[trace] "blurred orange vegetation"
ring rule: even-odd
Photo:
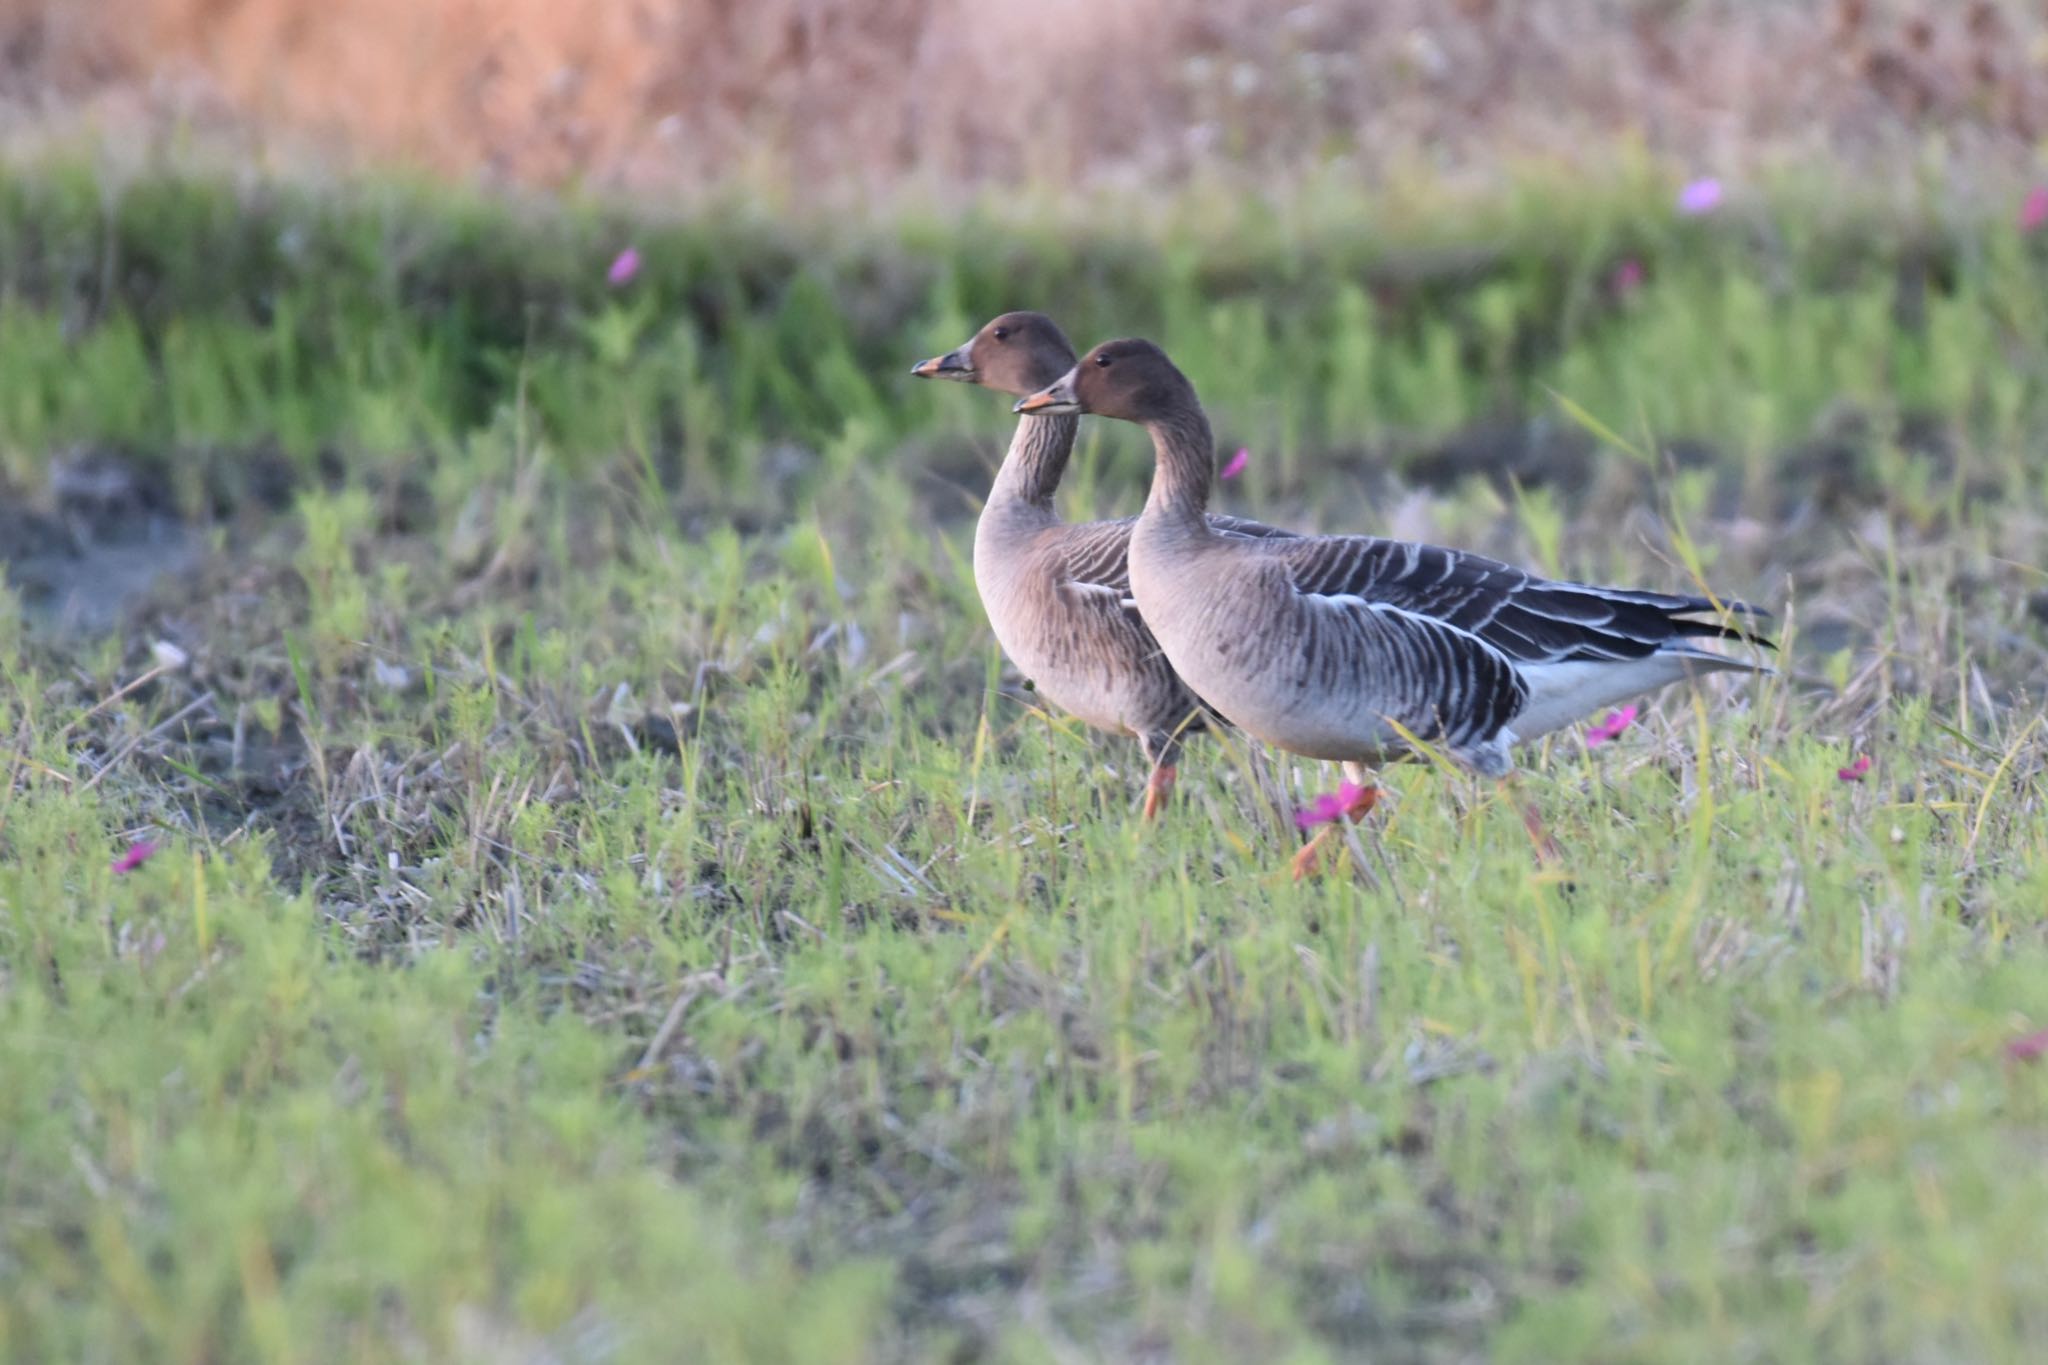
[[[2048,125],[2048,18],[2031,0],[1643,0],[643,0],[0,0],[0,127],[14,145],[84,127],[106,144],[213,137],[258,158],[406,164],[493,182],[670,191],[748,184],[788,192],[1045,183],[1170,184],[1196,173],[1284,175],[1310,167],[1480,175],[1531,158],[1582,164],[1629,142],[1693,171],[1818,162],[1907,169],[1935,142],[1956,159],[2006,172],[2029,168]]]

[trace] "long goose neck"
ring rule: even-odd
[[[1145,511],[1146,517],[1207,529],[1206,513],[1214,476],[1214,448],[1210,425],[1199,405],[1192,404],[1146,424],[1155,446],[1156,465]]]
[[[1070,457],[1080,422],[1077,416],[1025,416],[1021,417],[991,492],[990,505],[1023,503],[1050,513],[1056,491]]]

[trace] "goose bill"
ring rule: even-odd
[[[976,377],[976,372],[971,361],[970,343],[947,353],[921,361],[913,367],[911,373],[918,377],[936,378],[972,382]]]
[[[1082,411],[1075,390],[1072,373],[1053,384],[1021,399],[1013,407],[1013,411],[1020,414],[1061,415],[1077,414]]]

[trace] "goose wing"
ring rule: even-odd
[[[1133,519],[1077,524],[1060,528],[1057,576],[1062,586],[1073,591],[1115,593],[1119,601],[1128,601],[1130,594],[1128,555]]]
[[[1300,533],[1268,525],[1251,519],[1219,514],[1209,514],[1208,519],[1211,528],[1220,535],[1262,540],[1295,540],[1303,538]]]
[[[1354,547],[1341,539],[1274,548],[1293,600],[1285,619],[1288,667],[1276,681],[1281,689],[1301,698],[1365,698],[1369,712],[1397,723],[1423,741],[1444,745],[1454,756],[1493,776],[1507,771],[1507,726],[1527,704],[1531,690],[1516,663],[1502,648],[1471,630],[1427,609],[1428,599],[1417,592],[1370,595],[1354,590],[1372,581],[1347,567]]]
[[[1321,537],[1273,547],[1287,564],[1295,591],[1323,598],[1347,598],[1413,614],[1471,636],[1519,665],[1634,660],[1667,649],[1691,650],[1690,640],[1740,639],[1771,647],[1766,638],[1726,620],[1730,614],[1753,618],[1767,613],[1741,602],[1548,580],[1483,556],[1431,545],[1366,537]]]
[[[1120,594],[1127,610],[1135,614],[1135,604],[1131,599],[1128,565],[1129,544],[1136,518],[1123,519],[1070,525],[1060,529],[1060,582],[1075,591],[1112,590]],[[1296,533],[1248,519],[1228,516],[1210,516],[1210,524],[1221,535],[1232,538],[1267,540],[1296,540],[1302,538]]]
[[[1147,699],[1148,752],[1171,756],[1176,735],[1220,724],[1220,719],[1199,705],[1176,674],[1138,610],[1130,590],[1128,551],[1135,518],[1063,526],[1054,545],[1053,576],[1068,609],[1062,617],[1067,652],[1095,657],[1103,674],[1135,671],[1134,691]],[[1232,538],[1272,540],[1297,538],[1293,533],[1242,518],[1220,517],[1211,520],[1220,534]]]
[[[1086,664],[1088,673],[1099,677],[1122,676],[1130,710],[1124,718],[1140,735],[1153,762],[1172,763],[1181,736],[1222,723],[1184,687],[1130,596],[1128,549],[1134,519],[1119,520],[1062,527],[1052,564],[1056,588],[1066,608],[1057,615],[1063,651]]]

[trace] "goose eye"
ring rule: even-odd
[[[1096,356],[1096,363],[1098,367],[1107,368],[1112,364],[1112,357],[1106,354]]]
[[[1008,327],[997,327],[993,333],[993,339],[1000,341],[1007,339],[1009,332]]]

